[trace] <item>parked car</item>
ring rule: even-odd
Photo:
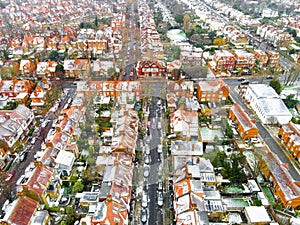
[[[159,184],[158,185],[157,189],[160,191],[164,190],[163,189],[163,182],[161,181],[157,183]]]
[[[160,120],[157,124],[157,128],[160,129],[161,129],[161,124]]]
[[[143,223],[146,223],[147,221],[147,212],[145,208],[142,208],[141,215],[142,218],[141,219]]]
[[[31,141],[29,142],[33,145],[34,145],[36,141],[36,137],[33,137]]]
[[[171,134],[166,137],[169,139],[171,139],[176,138],[176,134]]]
[[[146,150],[146,154],[149,155],[150,153],[150,149],[149,145],[146,145],[145,150]]]
[[[162,145],[158,145],[157,147],[157,151],[158,153],[162,153]]]
[[[252,138],[250,139],[252,143],[259,143],[261,141],[257,138]]]
[[[12,170],[8,175],[8,177],[3,181],[8,182],[10,182],[12,179],[14,175],[14,173]]]
[[[143,193],[142,200],[142,207],[145,208],[148,206],[148,197],[146,193]]]
[[[163,204],[163,195],[162,191],[159,191],[157,197],[157,201],[159,202],[157,202],[159,206],[162,206]]]
[[[28,154],[28,152],[26,151],[24,151],[20,153],[19,158],[19,162],[23,162],[27,156]]]
[[[239,79],[238,77],[238,81],[244,81],[246,79],[244,77],[240,77]]]
[[[49,121],[50,120],[45,120],[42,124],[41,126],[44,128],[48,125]]]
[[[150,155],[146,155],[145,158],[144,162],[146,163],[144,164],[148,164],[147,165],[151,163],[151,159]]]
[[[249,85],[250,81],[249,83],[249,80],[245,80],[240,83],[243,85]]]
[[[265,78],[268,79],[274,79],[274,76],[273,75],[269,75]]]
[[[150,167],[149,166],[145,166],[144,169],[144,173],[143,174],[145,178],[149,177],[150,171]]]

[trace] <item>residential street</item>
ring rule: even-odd
[[[261,137],[267,145],[271,151],[277,155],[282,162],[289,165],[289,171],[294,180],[300,180],[300,176],[298,172],[295,168],[293,164],[287,155],[281,147],[274,139],[264,126],[258,119],[256,123],[257,128],[259,129],[259,133]],[[230,94],[235,102],[237,102],[243,109],[248,110],[251,115],[253,110],[249,108],[244,102],[238,94],[235,89],[235,85],[234,82],[228,82],[228,79],[224,81],[230,85]]]

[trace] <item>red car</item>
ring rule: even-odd
[[[9,173],[8,176],[4,181],[6,182],[10,182],[14,175],[14,172],[13,171]]]

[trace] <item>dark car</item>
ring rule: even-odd
[[[269,75],[265,78],[268,79],[274,79],[274,76],[273,75]]]
[[[240,77],[239,79],[238,77],[238,81],[245,81],[245,78],[244,77]]]
[[[248,80],[246,80],[240,83],[243,85],[249,85],[250,82]]]

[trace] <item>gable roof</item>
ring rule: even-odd
[[[3,220],[4,221],[10,223],[8,224],[24,225],[28,225],[30,221],[38,206],[38,201],[37,201],[25,196],[20,196],[17,200],[13,202],[12,210],[6,214]]]
[[[25,176],[26,179],[26,175],[28,176],[28,179],[26,183],[20,184],[22,185],[26,185],[29,191],[31,191],[39,195],[41,195],[46,191],[51,180],[51,178],[53,174],[53,170],[50,168],[45,166],[39,165],[37,165],[33,170],[33,171],[28,172],[28,175],[26,173]]]

